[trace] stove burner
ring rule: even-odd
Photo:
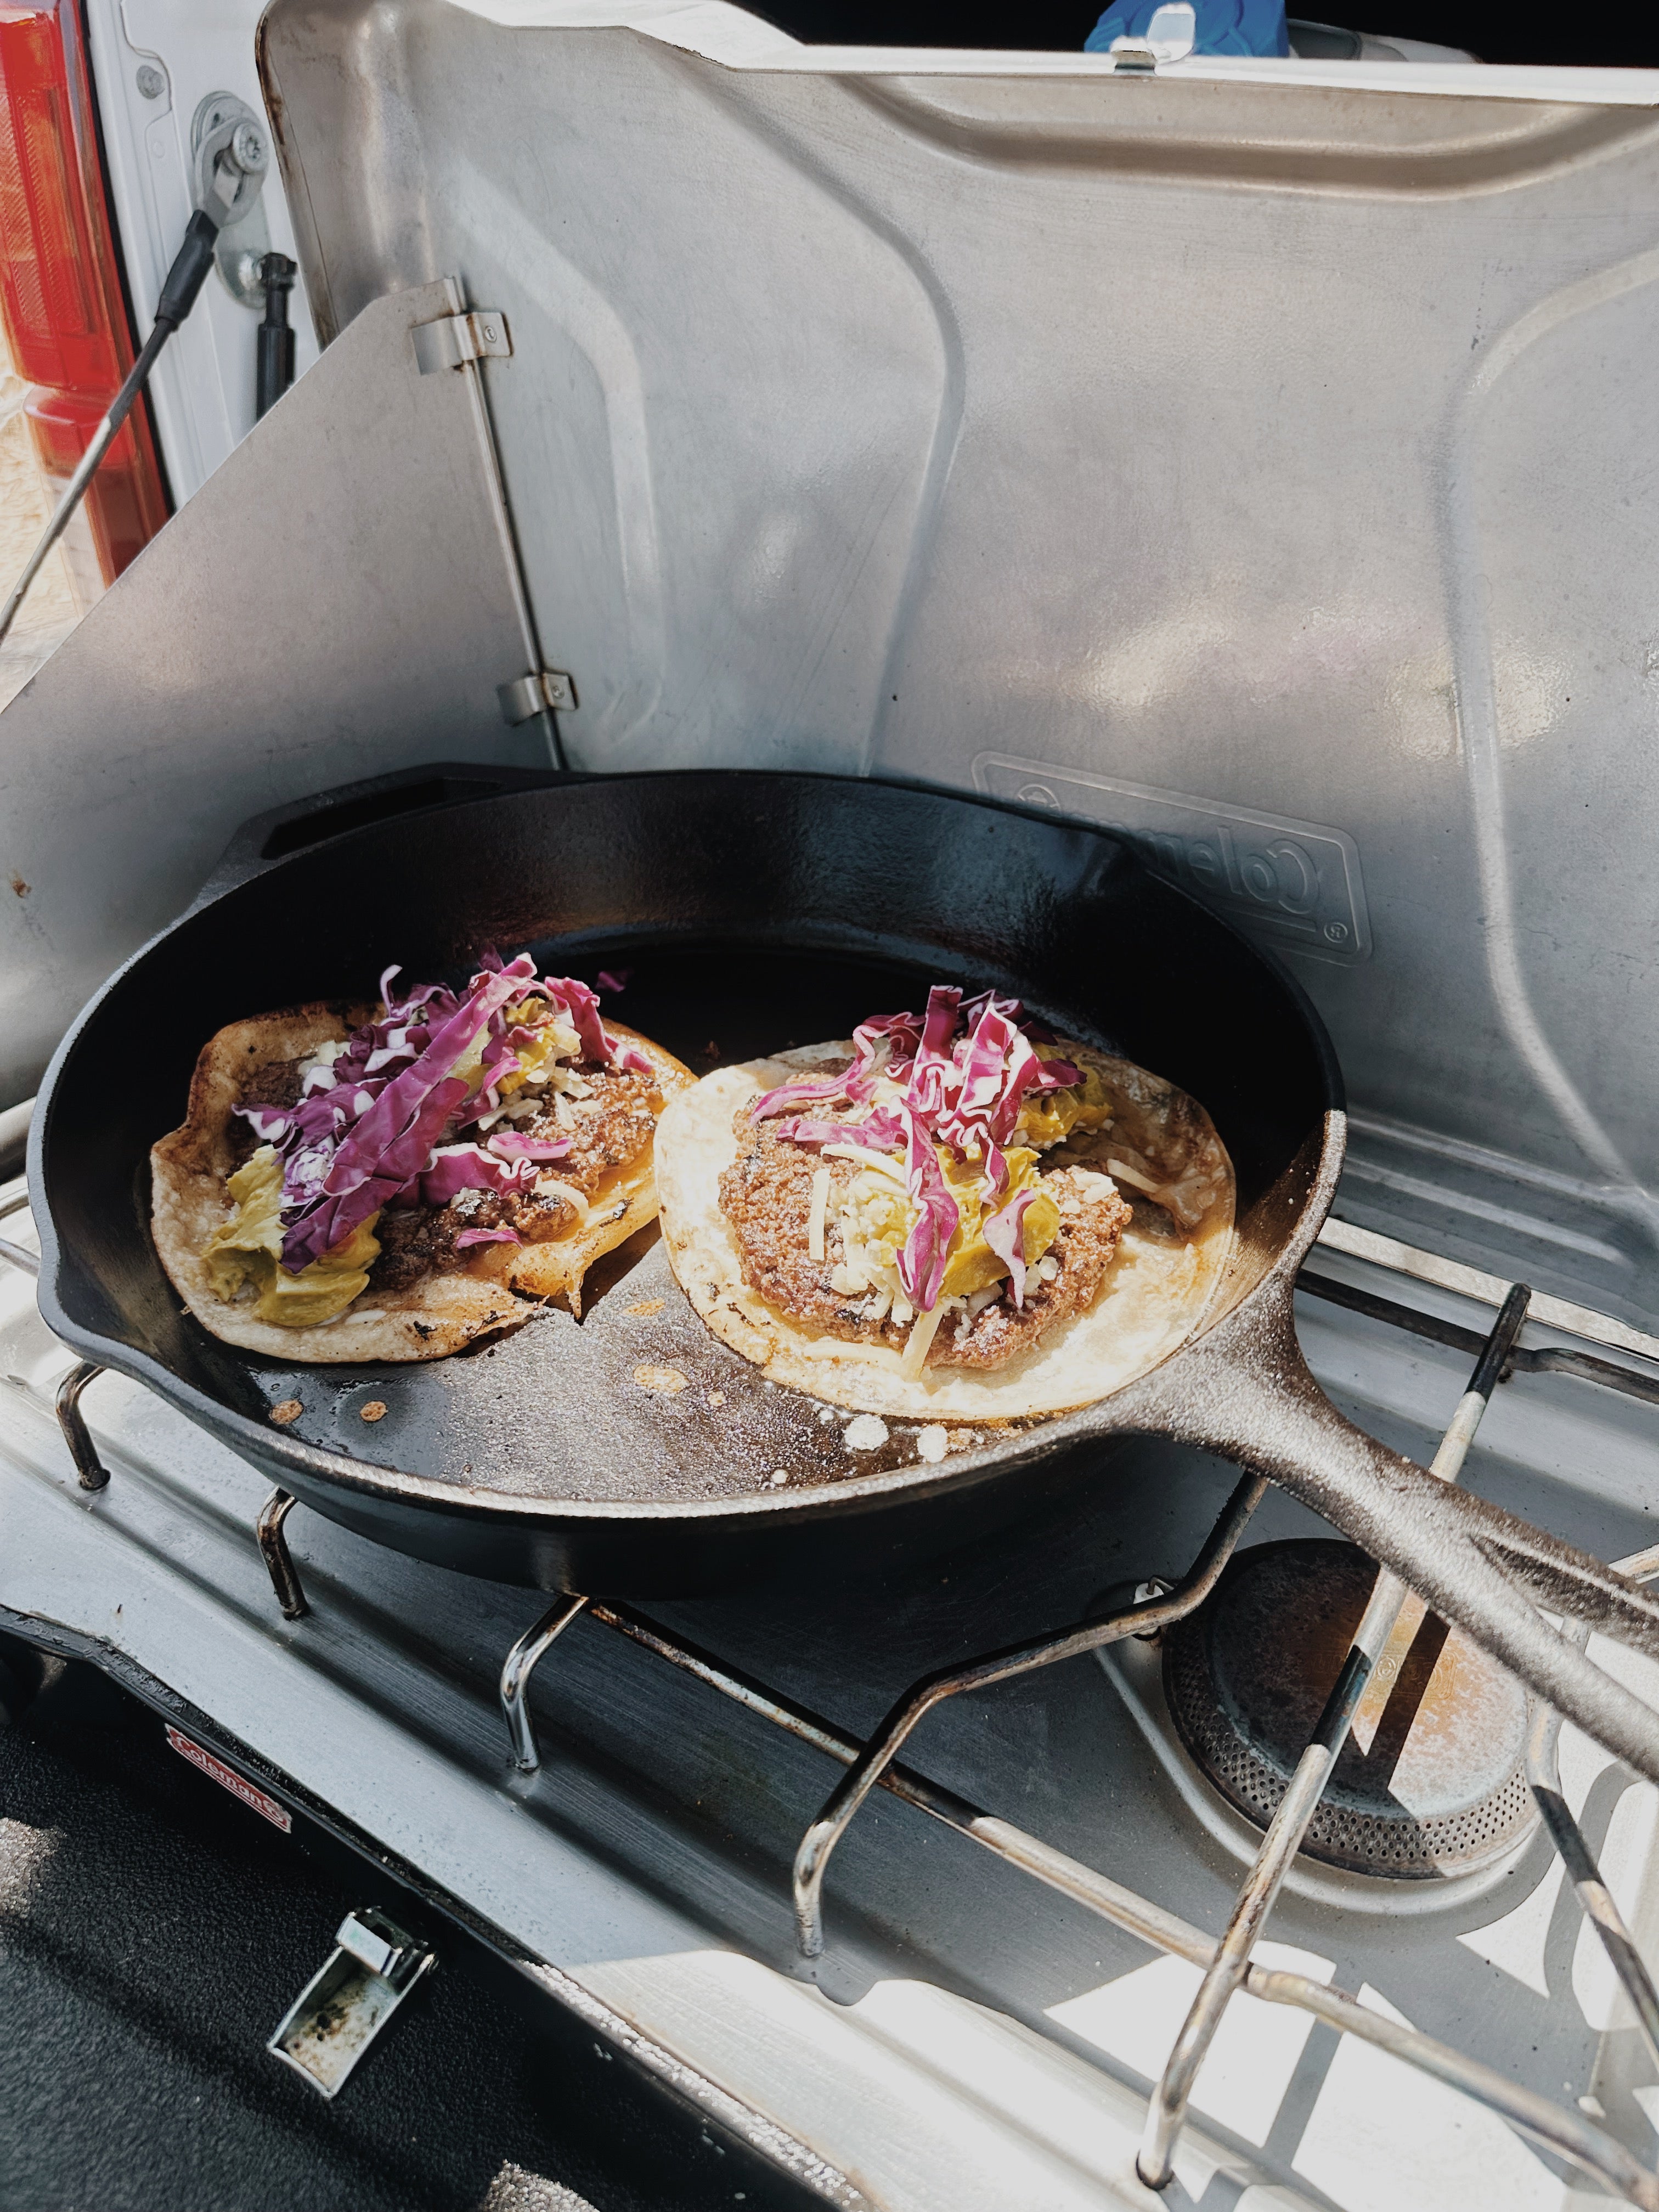
[[[1538,1820],[1523,1769],[1528,1701],[1519,1684],[1432,1615],[1423,1620],[1366,1751],[1351,1736],[1306,1836],[1304,1852],[1337,1868],[1393,1879],[1431,1879],[1475,1872],[1514,1850]],[[1316,1725],[1369,1598],[1376,1569],[1360,1550],[1340,1541],[1300,1540],[1266,1544],[1237,1555],[1206,1605],[1166,1632],[1164,1656],[1165,1698],[1183,1742],[1214,1787],[1254,1824],[1265,1829]]]

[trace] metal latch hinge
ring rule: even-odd
[[[567,672],[542,669],[497,687],[503,716],[509,725],[516,726],[546,709],[571,712],[579,705],[573,678]]]
[[[501,311],[477,309],[413,326],[412,334],[418,368],[422,375],[460,368],[466,362],[481,359],[510,357],[514,349],[506,319]]]
[[[334,2098],[372,2042],[412,1990],[435,1963],[435,1954],[380,1911],[373,1908],[348,1915],[337,1931],[336,1949],[276,2030],[267,2047],[326,2098]]]

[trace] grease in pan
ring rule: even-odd
[[[562,1296],[578,1307],[587,1267],[654,1217],[654,1129],[665,1099],[693,1081],[678,1060],[631,1030],[600,1021],[596,995],[573,978],[538,978],[528,954],[506,963],[490,955],[461,994],[433,984],[398,994],[388,969],[379,1008],[318,1004],[234,1023],[210,1039],[197,1062],[185,1121],[152,1149],[153,1233],[164,1267],[193,1315],[216,1336],[252,1351],[306,1363],[428,1360],[526,1318],[537,1301]]]
[[[663,1233],[676,1276],[708,1327],[776,1381],[866,1412],[945,1420],[1022,1417],[1064,1411],[1104,1397],[1154,1364],[1193,1332],[1209,1303],[1231,1242],[1235,1184],[1229,1157],[1202,1106],[1158,1075],[1027,1021],[1018,1001],[935,986],[925,1013],[872,1018],[849,1039],[715,1072],[669,1104],[658,1133],[657,1171]]]

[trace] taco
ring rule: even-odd
[[[539,977],[528,954],[505,964],[491,955],[459,994],[437,984],[398,992],[396,967],[382,975],[379,1006],[316,1004],[233,1023],[207,1042],[195,1068],[185,1122],[152,1148],[153,1236],[164,1267],[191,1313],[217,1338],[284,1360],[325,1363],[431,1359],[526,1319],[538,1302],[561,1297],[579,1312],[583,1276],[593,1261],[654,1218],[653,1139],[664,1102],[694,1079],[674,1057],[628,1028],[601,1022],[596,994],[574,979]]]
[[[1126,1060],[1026,1020],[1019,1000],[935,986],[924,1012],[871,1018],[851,1038],[717,1071],[669,1103],[657,1136],[661,1229],[675,1276],[710,1329],[778,1382],[866,1412],[934,1419],[1014,1418],[1060,1412],[1098,1400],[1152,1366],[1191,1333],[1209,1302],[1231,1243],[1235,1182],[1226,1151],[1201,1105],[1169,1082]]]

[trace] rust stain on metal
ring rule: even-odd
[[[269,1417],[271,1422],[279,1425],[287,1425],[297,1419],[304,1410],[302,1402],[296,1398],[289,1398],[279,1402],[271,1407]]]
[[[1527,1701],[1519,1686],[1464,1638],[1430,1614],[1419,1623],[1383,1698],[1373,1737],[1345,1747],[1303,1848],[1312,1856],[1357,1871],[1400,1879],[1432,1878],[1488,1864],[1517,1845],[1536,1822],[1522,1765]],[[1205,1607],[1170,1632],[1164,1644],[1165,1686],[1172,1715],[1186,1745],[1224,1795],[1259,1826],[1270,1819],[1346,1656],[1376,1576],[1374,1565],[1349,1546],[1314,1539],[1265,1545],[1240,1554]]]

